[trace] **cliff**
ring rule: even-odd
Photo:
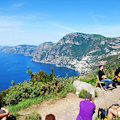
[[[0,51],[1,50],[5,52],[12,53],[23,54],[31,56],[33,56],[33,60],[36,61],[48,63],[52,63],[61,66],[66,66],[72,68],[74,68],[80,71],[80,73],[87,73],[91,71],[92,67],[92,66],[96,66],[99,64],[105,64],[106,62],[107,61],[102,61],[102,59],[109,56],[116,55],[120,54],[120,37],[116,37],[112,38],[103,36],[102,35],[94,34],[74,33],[71,33],[66,35],[56,43],[48,42],[43,43],[38,46],[26,45],[21,45],[13,47],[0,47]]]

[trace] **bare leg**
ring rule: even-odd
[[[112,120],[114,115],[117,116],[118,115],[118,111],[114,109],[110,108],[108,112],[108,120]]]
[[[4,117],[0,120],[7,120],[7,117]]]

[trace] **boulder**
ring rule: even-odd
[[[75,85],[76,91],[77,96],[82,89],[88,90],[87,91],[91,94],[92,94],[93,99],[95,96],[94,94],[95,90],[94,92],[94,87],[89,84],[88,83],[77,80],[73,82],[74,87]]]

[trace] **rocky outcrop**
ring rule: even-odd
[[[75,85],[76,91],[77,96],[78,95],[82,89],[87,90],[91,95],[92,93],[92,97],[96,97],[95,96],[94,92],[95,94],[94,88],[95,87],[93,87],[89,84],[88,83],[77,80],[73,82],[74,87]]]

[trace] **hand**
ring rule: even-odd
[[[92,101],[93,104],[94,102],[93,98],[89,99]]]
[[[106,75],[102,75],[102,77],[104,80],[107,76]]]
[[[3,110],[6,112],[6,115],[9,115],[9,111],[3,107],[3,108],[0,109]]]

